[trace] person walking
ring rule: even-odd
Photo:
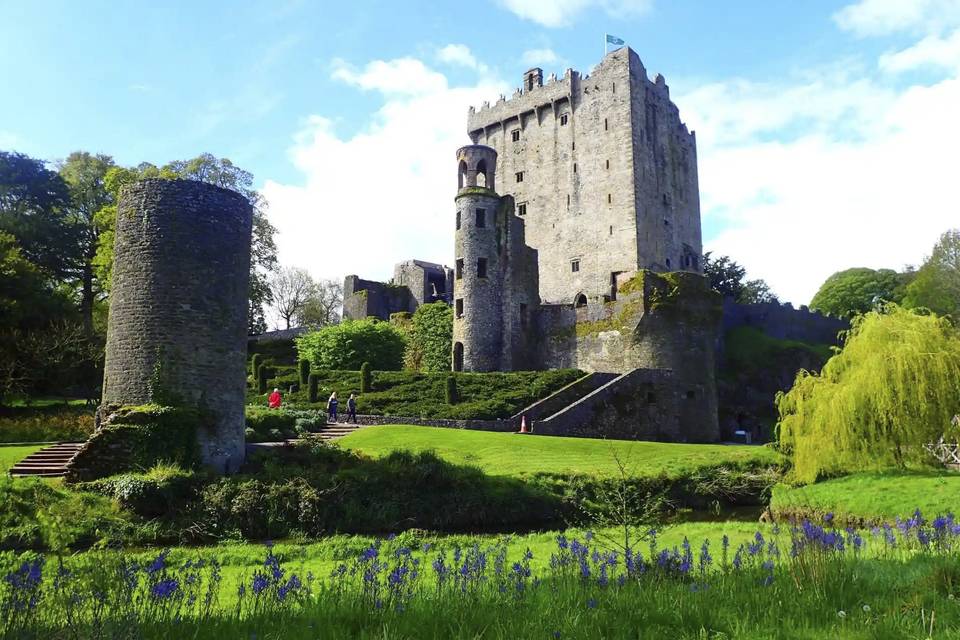
[[[268,404],[269,408],[274,409],[279,409],[282,403],[282,397],[280,393],[278,388],[275,388],[268,398]]]
[[[334,391],[329,398],[327,407],[328,411],[328,423],[332,420],[335,424],[338,420],[337,409],[338,411],[338,401],[336,392]]]
[[[355,424],[357,423],[356,408],[356,401],[355,394],[351,393],[348,399],[347,403],[348,413],[347,422],[351,421]]]

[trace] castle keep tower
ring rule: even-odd
[[[103,402],[133,405],[171,401],[200,408],[212,416],[213,424],[197,434],[201,460],[221,472],[234,472],[244,460],[244,413],[246,378],[246,346],[252,207],[239,193],[200,182],[181,180],[144,180],[123,189],[117,213],[113,276],[106,348]]]
[[[495,191],[494,179],[497,157],[496,150],[482,145],[461,147],[457,152],[458,170],[458,192],[456,198],[454,293],[453,364],[454,371],[486,372],[500,370],[503,343],[501,310],[503,289],[502,253],[502,222],[498,225],[497,215],[502,201]]]
[[[514,197],[517,215],[524,219],[527,244],[539,252],[540,274],[539,294],[543,304],[572,304],[578,299],[616,298],[616,284],[641,269],[700,272],[701,235],[695,135],[687,130],[662,75],[650,80],[638,55],[627,46],[608,54],[588,76],[569,69],[561,79],[553,75],[544,80],[542,69],[532,69],[524,74],[522,87],[511,96],[469,111],[467,132],[474,143],[496,148],[499,160],[496,172],[500,193]]]

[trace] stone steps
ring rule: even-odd
[[[35,452],[14,465],[9,471],[10,475],[16,477],[63,477],[67,471],[66,466],[82,447],[83,443],[58,443]]]
[[[329,424],[316,434],[322,439],[327,440],[333,440],[348,435],[358,429],[360,425],[349,423],[332,423],[334,424]]]

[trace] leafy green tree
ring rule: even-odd
[[[907,278],[911,277],[911,273],[900,274],[890,269],[852,268],[832,274],[822,285],[811,301],[809,309],[839,317],[849,317],[868,312],[884,302],[900,303],[902,299],[903,284]]]
[[[779,441],[782,449],[792,460],[792,474],[798,482],[813,482],[819,478],[859,470],[927,464],[931,463],[921,445],[956,434],[950,419],[960,411],[960,396],[957,392],[957,381],[960,377],[960,335],[950,322],[934,315],[917,313],[891,304],[874,311],[854,317],[843,348],[825,364],[820,374],[800,371],[791,390],[777,396]]]
[[[411,326],[407,348],[408,353],[413,352],[418,354],[416,370],[427,372],[441,372],[450,371],[451,367],[452,334],[453,318],[452,309],[443,301],[421,305],[412,316]],[[411,358],[407,357],[407,362],[411,363]]]
[[[931,255],[917,272],[916,276],[906,289],[904,305],[913,308],[923,307],[942,315],[950,315],[955,319],[960,319],[960,229],[954,229],[944,233],[935,246]]]
[[[372,368],[378,370],[398,370],[402,368],[405,341],[400,331],[389,323],[369,319],[346,321],[340,324],[327,326],[296,338],[298,357],[308,359],[317,369],[352,370],[359,370],[364,362],[369,362]]]
[[[765,281],[761,279],[745,281],[746,269],[728,256],[712,257],[712,252],[708,252],[703,255],[704,275],[708,278],[713,289],[741,304],[749,304],[771,302],[778,302],[778,298]]]
[[[0,152],[0,231],[11,234],[17,241],[23,257],[40,269],[48,278],[58,281],[66,280],[79,258],[77,228],[68,217],[70,196],[66,182],[54,171],[47,169],[43,162],[18,153]]]
[[[106,289],[95,275],[94,261],[99,243],[100,227],[97,220],[97,212],[116,201],[114,195],[107,189],[105,179],[108,170],[116,165],[110,156],[77,151],[72,153],[60,164],[59,173],[68,186],[70,197],[70,214],[77,231],[79,258],[74,266],[74,277],[80,291],[80,310],[84,325],[89,333],[93,334],[94,322],[94,307],[97,299],[106,295]]]

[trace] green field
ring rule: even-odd
[[[4,446],[0,445],[0,473],[5,473],[15,464],[27,456],[43,448],[44,445],[8,446]]]
[[[624,463],[631,476],[654,476],[662,474],[673,477],[696,468],[726,463],[760,462],[773,464],[777,462],[777,454],[766,447],[688,444],[553,437],[409,426],[390,425],[363,428],[338,441],[339,445],[377,458],[394,450],[431,451],[452,463],[477,466],[489,475],[519,476],[538,473],[579,474],[610,477],[618,472],[617,457]]]
[[[866,473],[852,475],[799,487],[779,485],[774,488],[771,504],[773,512],[812,513],[833,513],[839,518],[892,520],[898,516],[904,517],[919,508],[927,517],[960,511],[960,473],[944,472],[920,473]]]

